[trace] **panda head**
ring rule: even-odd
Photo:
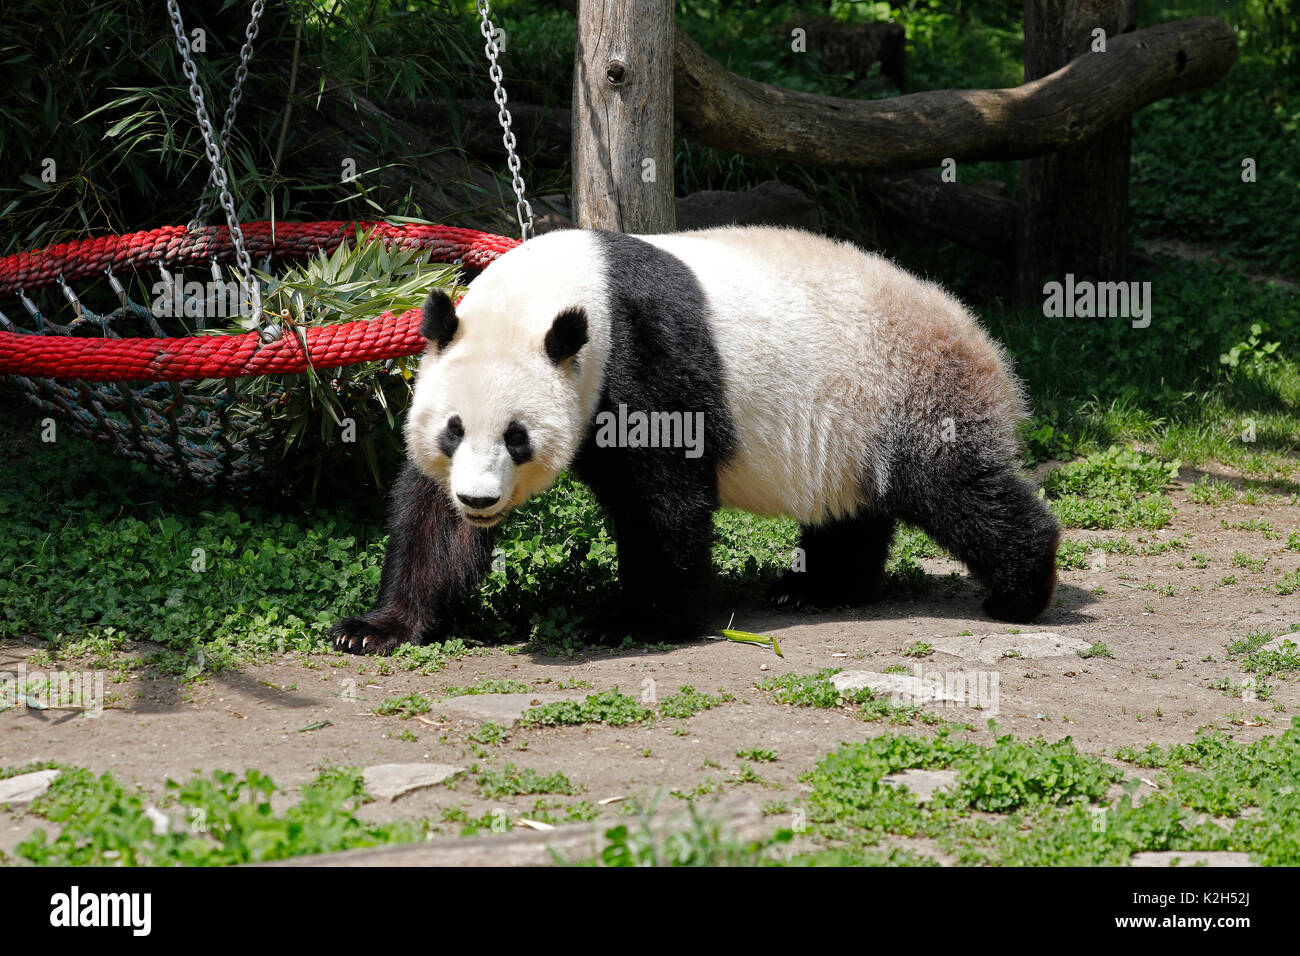
[[[495,525],[513,508],[550,486],[575,455],[589,416],[583,348],[588,345],[588,316],[584,307],[571,306],[540,315],[537,307],[508,296],[494,295],[486,288],[473,288],[457,307],[441,289],[431,293],[425,304],[421,332],[430,343],[419,370],[405,431],[408,458],[424,473],[440,483],[463,518],[474,527]]]

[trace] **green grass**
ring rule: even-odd
[[[868,688],[846,693],[837,689],[830,679],[840,669],[831,667],[812,674],[800,675],[792,672],[779,676],[768,677],[755,684],[756,689],[771,693],[773,702],[795,706],[825,709],[846,707],[861,719],[870,722],[885,720],[892,724],[907,725],[917,722],[928,724],[943,723],[937,714],[916,705],[894,703],[887,695],[880,695]]]
[[[1215,731],[1201,731],[1192,745],[1122,749],[1116,756],[1139,767],[1163,769],[1156,779],[1159,789],[1138,801],[1130,796],[1138,781],[1129,776],[1118,798],[1110,790],[1128,775],[1094,756],[1079,753],[1068,738],[1053,743],[1002,736],[987,746],[957,739],[942,731],[932,739],[890,734],[843,747],[820,762],[810,777],[809,834],[846,862],[884,863],[876,849],[886,837],[928,837],[963,865],[1121,865],[1141,851],[1242,851],[1264,864],[1295,865],[1300,859],[1300,836],[1292,823],[1300,804],[1300,794],[1290,783],[1300,751],[1300,718],[1282,736],[1253,743],[1239,743]],[[880,778],[909,768],[956,770],[958,783],[922,806],[910,792],[883,784]],[[1200,813],[1231,818],[1231,830],[1197,817]],[[1256,815],[1242,814],[1247,808],[1258,808]]]
[[[1286,637],[1276,649],[1264,649],[1263,645],[1267,644],[1275,635],[1267,632],[1258,632],[1229,643],[1227,650],[1229,659],[1239,660],[1241,668],[1259,678],[1291,678],[1300,676],[1300,651],[1295,640]]]
[[[1066,528],[1122,529],[1133,528],[1156,529],[1166,526],[1172,519],[1173,509],[1169,498],[1159,492],[1178,475],[1179,461],[1168,462],[1132,449],[1112,446],[1106,450],[1054,469],[1044,478],[1043,487],[1059,520]]]
[[[1094,642],[1086,649],[1081,650],[1077,652],[1080,657],[1085,659],[1094,658],[1113,658],[1114,654],[1104,642]]]
[[[659,703],[659,713],[664,717],[685,719],[734,699],[733,695],[720,691],[716,697],[699,692],[691,685],[683,685],[677,693],[663,698]]]
[[[85,769],[64,767],[47,792],[28,805],[28,812],[54,825],[53,835],[41,827],[16,846],[14,858],[42,866],[217,866],[268,861],[324,852],[424,840],[428,827],[422,822],[367,823],[357,818],[354,811],[367,800],[359,770],[333,769],[324,771],[302,788],[298,801],[280,813],[272,809],[272,797],[280,791],[268,776],[251,769],[241,777],[221,770],[179,782],[167,780],[168,798],[160,808],[172,819],[166,833],[156,833],[146,794],[121,784],[110,772],[98,776]]]
[[[472,685],[446,688],[443,692],[446,697],[451,697],[490,694],[510,694],[527,693],[533,690],[529,685],[519,681],[509,680],[500,680],[484,678]]]
[[[429,699],[418,693],[413,692],[401,697],[389,698],[384,701],[373,711],[380,716],[398,716],[406,720],[429,711],[432,705]]]
[[[839,668],[825,669],[811,675],[799,675],[792,672],[781,676],[770,676],[755,684],[756,689],[772,693],[772,699],[777,703],[803,707],[830,708],[839,706],[842,698],[841,692],[828,679],[838,672]]]
[[[523,714],[520,721],[522,726],[567,726],[593,723],[620,726],[653,720],[654,712],[638,703],[635,699],[616,690],[611,690],[590,695],[581,701],[558,701],[527,710]]]
[[[478,743],[486,745],[498,745],[504,742],[508,736],[508,729],[494,722],[485,722],[469,735],[470,739]]]
[[[1300,569],[1296,569],[1283,575],[1276,581],[1272,585],[1273,590],[1280,596],[1290,596],[1300,590]]]
[[[1236,496],[1236,491],[1231,484],[1225,481],[1208,476],[1204,476],[1196,482],[1187,488],[1187,492],[1189,499],[1196,503],[1216,506],[1233,500]]]
[[[1288,149],[1300,127],[1300,56],[1300,37],[1294,0],[1251,0],[1230,4],[1204,0],[1147,1],[1140,4],[1139,23],[1153,23],[1185,16],[1208,15],[1222,17],[1240,29],[1238,61],[1224,80],[1206,89],[1156,102],[1136,114],[1134,125],[1131,216],[1134,229],[1149,236],[1180,238],[1254,264],[1264,271],[1293,276],[1300,274],[1300,237],[1286,225],[1300,215],[1300,191],[1297,187],[1295,151]],[[1242,159],[1254,158],[1259,173],[1255,183],[1242,182]]]
[[[511,763],[500,769],[480,772],[474,777],[480,793],[486,799],[498,799],[523,795],[542,794],[575,795],[578,791],[563,773],[558,771],[544,775],[531,768],[519,768]]]
[[[1098,539],[1086,541],[1066,538],[1060,544],[1057,556],[1058,568],[1080,570],[1091,567],[1095,561],[1097,553],[1110,554],[1133,554],[1136,550],[1131,543],[1121,538]]]

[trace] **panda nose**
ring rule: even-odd
[[[479,510],[483,510],[488,508],[495,504],[500,500],[500,496],[488,497],[474,497],[458,493],[457,498],[466,506],[472,509]]]

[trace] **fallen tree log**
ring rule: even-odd
[[[929,91],[880,100],[860,101],[800,93],[736,76],[704,52],[684,31],[676,30],[674,104],[679,133],[697,142],[749,155],[826,167],[880,172],[931,167],[948,158],[963,161],[1023,159],[1085,142],[1103,129],[1153,101],[1213,84],[1225,74],[1236,58],[1236,34],[1222,19],[1201,17],[1154,26],[1110,39],[1107,53],[1085,53],[1053,73],[1013,89]]]
[[[1000,259],[1015,260],[1019,203],[988,188],[941,180],[938,174],[928,171],[905,171],[893,173],[862,173],[861,180],[875,199],[889,227],[900,227],[909,233],[919,229],[954,240]]]

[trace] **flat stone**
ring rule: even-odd
[[[438,784],[462,772],[464,768],[439,763],[414,763],[410,764],[383,764],[366,768],[363,773],[363,779],[367,791],[372,795],[391,801],[406,793]]]
[[[1260,651],[1283,652],[1283,644],[1289,642],[1297,646],[1296,650],[1300,653],[1300,634],[1294,633],[1289,634],[1280,635],[1273,638],[1259,648]]]
[[[485,722],[491,721],[510,729],[517,725],[522,714],[529,709],[560,701],[580,701],[586,699],[587,693],[570,694],[551,693],[494,694],[464,695],[433,703],[430,713],[461,719],[469,719]]]
[[[975,636],[934,638],[927,641],[936,651],[983,663],[996,663],[1008,658],[1007,651],[1017,651],[1018,657],[1024,659],[1058,657],[1073,655],[1092,646],[1087,642],[1050,632],[1032,632],[1015,634],[990,634]],[[1015,659],[1017,655],[1011,655],[1011,659]]]
[[[27,803],[44,793],[60,773],[58,769],[50,769],[20,775],[0,780],[0,804],[12,804]]]
[[[896,788],[900,787],[910,790],[917,798],[918,802],[925,803],[932,799],[936,792],[949,788],[954,784],[958,775],[957,771],[942,770],[909,769],[897,773],[888,775],[881,778],[882,783]]]
[[[1241,852],[1210,851],[1153,851],[1134,854],[1129,863],[1134,867],[1188,867],[1200,865],[1218,867],[1252,867],[1257,865],[1250,861],[1248,853]]]
[[[965,703],[964,698],[947,693],[944,688],[935,686],[936,682],[908,675],[851,670],[839,672],[831,677],[832,684],[843,693],[850,693],[866,688],[876,692],[888,694],[892,698],[898,698],[900,702],[919,706],[927,703],[938,702]]]

